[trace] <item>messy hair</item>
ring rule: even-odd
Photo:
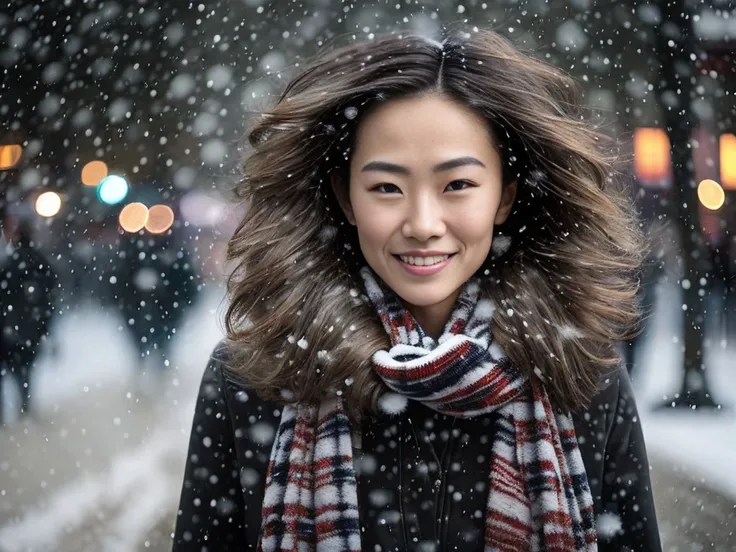
[[[598,391],[602,373],[620,362],[615,343],[629,337],[636,319],[637,270],[642,260],[642,239],[629,197],[615,185],[613,147],[584,116],[580,88],[570,76],[516,49],[496,32],[452,30],[440,43],[417,35],[394,35],[325,51],[289,82],[274,107],[259,115],[248,135],[250,146],[236,191],[249,208],[228,243],[228,258],[235,267],[228,280],[229,307],[225,318],[233,360],[230,373],[264,398],[280,402],[317,401],[329,394],[340,393],[354,419],[375,412],[384,387],[371,368],[371,355],[390,344],[373,307],[359,300],[361,285],[357,271],[364,263],[354,227],[348,224],[329,185],[333,170],[347,180],[350,154],[357,127],[370,108],[398,98],[435,94],[471,108],[486,120],[503,160],[503,186],[518,182],[515,204],[505,223],[496,227],[496,240],[506,240],[503,255],[491,255],[479,272],[483,292],[496,306],[493,322],[494,340],[528,377],[541,377],[559,408],[583,410]]]

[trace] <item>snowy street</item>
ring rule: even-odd
[[[196,308],[188,325],[178,334],[174,368],[161,383],[166,400],[137,395],[133,369],[134,351],[118,332],[119,319],[90,305],[66,314],[57,329],[63,348],[58,359],[45,358],[37,376],[39,413],[37,420],[16,422],[0,433],[0,552],[43,551],[100,551],[169,550],[197,386],[208,356],[222,334],[217,322],[223,308],[221,290],[211,290]],[[655,400],[658,392],[651,378],[642,376],[640,406],[648,438],[660,526],[666,551],[736,550],[736,489],[711,475],[698,467],[697,451],[679,452],[671,445],[673,434],[707,423],[710,433],[703,433],[715,452],[719,428],[733,427],[733,413],[723,413],[720,420],[710,420],[705,413],[644,413],[646,403]],[[734,453],[734,444],[721,437],[721,446]],[[659,327],[660,345],[666,341],[664,328]],[[668,385],[667,376],[656,379],[660,386]]]
[[[174,369],[159,383],[165,398],[148,396],[137,392],[140,383],[154,384],[150,378],[136,382],[134,348],[121,337],[118,328],[121,321],[91,306],[68,313],[57,328],[63,347],[60,360],[43,359],[37,375],[38,419],[17,422],[0,432],[0,551],[5,552],[26,550],[123,551],[145,549],[166,550],[180,487],[198,381],[212,349],[222,335],[214,319],[222,296],[220,290],[210,291],[192,313],[194,322],[181,329],[177,350],[184,353],[185,362],[174,362]]]

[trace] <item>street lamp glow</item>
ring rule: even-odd
[[[120,202],[126,197],[129,190],[129,186],[127,182],[124,178],[117,175],[109,175],[100,182],[97,191],[99,200],[104,203],[112,205]]]
[[[53,217],[60,211],[61,205],[61,197],[55,192],[50,191],[40,194],[36,199],[34,207],[37,214],[43,217]]]
[[[711,210],[717,210],[721,208],[725,201],[725,193],[722,187],[715,181],[711,179],[705,179],[699,183],[697,191],[698,197],[703,206]]]

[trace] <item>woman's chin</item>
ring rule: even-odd
[[[453,304],[457,295],[457,290],[459,286],[453,286],[448,283],[439,283],[419,285],[415,283],[403,283],[395,287],[390,286],[399,297],[407,304],[415,307],[424,308],[429,308],[438,305],[442,305],[449,302]]]

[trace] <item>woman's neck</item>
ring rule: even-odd
[[[437,340],[442,334],[446,324],[449,319],[456,302],[459,294],[459,290],[441,302],[432,305],[424,306],[417,306],[404,303],[405,308],[411,313],[421,327],[425,334]]]

